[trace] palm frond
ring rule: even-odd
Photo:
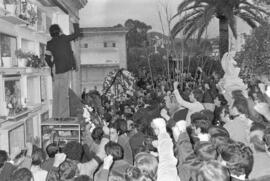
[[[197,26],[197,21],[190,21],[189,24],[186,25],[183,29],[183,34],[186,35],[190,30],[191,29],[195,26]],[[199,16],[198,18],[200,18]]]
[[[240,3],[240,8],[241,6],[241,5],[245,5],[249,7],[249,8],[254,10],[258,12],[256,13],[264,13],[266,15],[270,16],[270,12],[268,12],[262,8],[257,6],[250,3],[246,0],[241,0]]]
[[[204,14],[203,14],[196,19],[196,21],[193,21],[193,22],[189,27],[184,29],[184,35],[186,35],[185,39],[188,39],[197,32],[198,32],[197,36],[199,40],[200,39],[203,33],[209,24],[212,18],[215,14],[215,7],[209,6],[205,9]]]
[[[204,13],[202,12],[198,14],[197,15],[197,16],[192,18],[191,20],[190,18],[188,22],[185,21],[183,19],[183,23],[184,23],[186,22],[186,25],[183,29],[183,33],[184,35],[188,33],[192,27],[196,26],[197,27],[201,26],[200,24],[201,20],[204,15]]]
[[[194,25],[186,35],[185,33],[185,41],[187,41],[191,36],[195,34],[198,29],[199,28],[195,26]]]
[[[198,13],[197,11],[197,14],[188,19],[183,18],[174,25],[171,31],[171,34],[173,38],[181,31],[185,28],[189,28],[187,27],[192,26],[193,23],[196,22],[198,18],[200,18],[203,14],[203,12]]]
[[[251,15],[245,12],[240,12],[238,15],[239,19],[240,18],[247,23],[247,24],[253,28],[256,28],[257,27],[256,23],[252,17],[250,16]]]
[[[192,35],[197,31],[199,36],[197,37],[201,37],[206,28],[209,24],[211,20],[215,14],[216,10],[215,6],[208,5],[204,5],[204,9],[196,10],[198,11],[191,12],[185,16],[181,18],[179,22],[173,27],[171,35],[175,36],[181,31],[183,31],[183,34],[188,38]],[[200,0],[203,1],[207,1],[205,0]]]
[[[193,11],[188,13],[184,15],[181,19],[188,19],[193,16],[197,14],[197,13],[201,11],[197,10],[195,11]],[[177,14],[172,17],[172,19],[173,19],[178,16],[182,15],[180,14],[177,13]]]
[[[201,37],[206,30],[206,29],[208,26],[210,22],[210,21],[204,24],[204,25],[199,28],[197,36],[197,41],[199,42],[201,38]]]
[[[205,7],[205,5],[196,4],[196,3],[190,6],[189,5],[189,4],[185,7],[179,9],[179,7],[177,13],[170,19],[173,19],[178,16],[182,15],[183,13],[188,11],[189,10],[197,11],[197,9],[201,9],[201,8]]]
[[[251,17],[256,21],[261,24],[265,22],[265,20],[262,14],[260,13],[258,13],[254,12],[254,10],[246,6],[244,7],[242,7],[239,9],[241,13],[241,9],[242,10],[247,13],[250,14]]]
[[[210,24],[211,20],[215,14],[216,10],[216,8],[212,6],[209,6],[208,9],[207,7],[203,17],[202,18],[200,22],[200,28],[198,30],[197,38],[199,41],[202,35],[205,31],[209,24]]]
[[[254,9],[251,8],[245,5],[246,6],[243,6],[239,7],[239,12],[244,11],[246,11],[248,13],[254,15],[252,16],[257,16],[257,12],[254,12]],[[260,15],[262,14],[260,13],[259,13]]]
[[[196,3],[197,0],[185,0],[178,6],[177,10],[178,12],[182,12],[183,9],[194,3]]]
[[[181,11],[184,12],[191,10],[195,10],[203,8],[204,8],[208,5],[200,4],[198,5],[194,5],[186,8]]]
[[[174,38],[184,27],[182,22],[177,22],[173,27],[170,33],[171,33],[172,38]]]

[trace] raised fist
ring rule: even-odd
[[[166,121],[162,118],[157,118],[153,120],[151,124],[151,128],[152,127],[154,131],[157,136],[162,133],[166,133]]]
[[[103,165],[103,169],[109,170],[113,162],[113,158],[112,155],[109,155],[105,157],[104,160]]]
[[[174,85],[174,90],[177,90],[178,88],[179,83],[180,82],[176,81],[172,84]]]
[[[62,153],[57,153],[55,156],[54,162],[53,166],[55,167],[59,167],[60,164],[64,162],[66,158],[66,154]]]

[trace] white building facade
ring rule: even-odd
[[[79,10],[86,5],[87,0],[22,0],[10,1],[0,0],[0,94],[0,149],[5,150],[9,153],[13,153],[16,147],[20,149],[24,148],[26,143],[37,136],[41,141],[43,137],[40,124],[50,118],[52,114],[52,80],[50,70],[48,66],[44,66],[44,58],[47,40],[51,39],[48,29],[53,24],[59,24],[65,34],[73,33],[73,28],[72,23],[79,22]],[[79,87],[80,83],[79,72],[74,72],[72,76],[72,89],[76,91]],[[74,54],[79,65],[80,64],[79,41],[72,44]],[[26,54],[30,54],[35,56],[28,56],[26,59]],[[29,65],[27,64],[33,62]]]
[[[82,37],[80,41],[81,53],[80,57],[81,61],[81,67],[80,65],[81,73],[81,88],[83,89],[92,90],[96,86],[99,91],[102,90],[102,86],[104,79],[108,73],[116,69],[123,68],[127,69],[127,50],[126,37],[127,29],[122,27],[118,28],[114,27],[101,27],[97,28],[81,28]]]

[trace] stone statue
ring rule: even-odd
[[[225,73],[222,79],[219,81],[218,86],[222,91],[230,106],[233,102],[232,97],[232,91],[236,90],[240,90],[244,93],[242,94],[247,96],[247,87],[244,83],[242,79],[239,77],[240,69],[241,68],[237,67],[237,62],[234,60],[235,52],[228,52],[224,54],[222,59],[221,62],[222,67]]]

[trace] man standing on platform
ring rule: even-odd
[[[70,83],[72,70],[76,70],[76,63],[71,46],[70,42],[74,40],[79,37],[80,33],[79,32],[79,24],[74,23],[74,33],[70,35],[65,35],[63,34],[59,25],[55,24],[51,25],[49,29],[50,34],[52,38],[51,40],[47,42],[46,52],[45,57],[45,61],[47,62],[48,66],[54,69],[53,74],[53,118],[65,118],[70,116],[68,91]]]

